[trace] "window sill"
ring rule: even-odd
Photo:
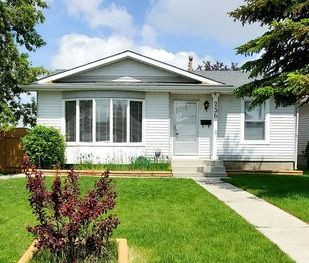
[[[67,146],[72,147],[145,147],[146,145],[146,144],[142,142],[143,143],[110,143],[92,142],[83,142],[85,143],[79,142],[67,142]]]

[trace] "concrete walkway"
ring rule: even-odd
[[[255,226],[257,230],[261,232],[294,260],[299,263],[309,263],[309,225],[297,218],[273,205],[251,194],[228,183],[223,182],[218,178],[209,178],[206,180],[196,180],[198,184],[226,204],[250,223]]]
[[[18,178],[22,178],[26,177],[25,174],[14,174],[12,175],[2,175],[0,176],[0,180],[5,180]]]

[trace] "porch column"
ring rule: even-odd
[[[218,160],[217,145],[217,140],[218,134],[217,136],[218,130],[218,101],[219,93],[215,93],[212,93],[212,103],[213,107],[212,108],[213,112],[212,125],[212,149],[211,160]]]

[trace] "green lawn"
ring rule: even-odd
[[[255,195],[264,199],[286,211],[305,221],[309,223],[309,176],[305,175],[306,176],[268,175],[237,175],[224,179],[227,181]]]
[[[208,193],[193,181],[176,179],[133,179],[115,179],[119,193],[117,212],[121,220],[121,224],[115,233],[116,237],[124,237],[128,239],[132,261],[137,263],[150,262],[161,262],[165,263],[182,262],[186,263],[223,262],[264,262],[293,262],[288,257],[244,220],[221,202]],[[13,179],[0,182],[0,262],[15,262],[31,242],[31,236],[25,232],[25,226],[34,220],[28,206],[24,179]],[[93,185],[94,178],[81,178],[81,185],[84,190]]]

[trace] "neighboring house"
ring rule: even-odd
[[[227,169],[255,169],[292,170],[297,161],[296,116],[295,107],[276,108],[274,102],[270,100],[251,111],[247,109],[250,99],[238,99],[232,94],[235,87],[248,81],[247,75],[240,72],[193,72],[184,70],[130,51],[127,51],[43,78],[25,88],[37,92],[38,110],[38,124],[59,128],[67,137],[67,146],[66,153],[67,163],[78,163],[82,156],[90,154],[95,162],[128,162],[131,158],[141,156],[153,157],[156,152],[173,159],[195,159],[224,160]]]
[[[309,104],[305,104],[299,108],[299,116],[298,145],[298,158],[300,166],[306,166],[306,160],[303,156],[307,145],[308,142],[309,144]]]

